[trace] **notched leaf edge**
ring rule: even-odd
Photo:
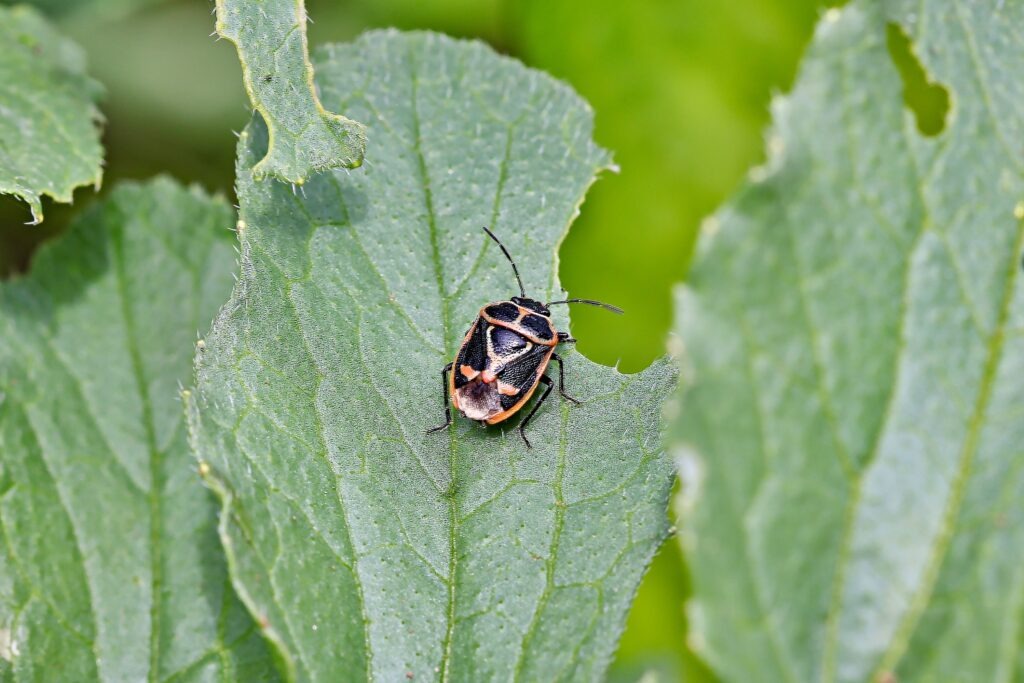
[[[323,123],[334,140],[343,151],[337,156],[320,153],[315,149],[311,149],[301,168],[288,168],[278,156],[279,147],[275,131],[278,124],[267,103],[258,91],[257,83],[271,83],[275,74],[254,74],[248,55],[249,49],[244,40],[229,28],[228,15],[233,11],[229,5],[234,0],[216,0],[216,34],[235,45],[243,72],[244,85],[251,104],[264,120],[268,133],[268,146],[266,154],[252,169],[253,177],[259,181],[269,175],[296,185],[304,185],[310,173],[317,173],[334,168],[359,168],[364,161],[366,142],[366,127],[361,123],[325,109],[321,103],[314,79],[314,68],[310,59],[307,35],[305,27],[308,17],[303,0],[271,0],[278,3],[294,5],[295,26],[291,29],[299,31],[302,68],[305,85],[314,110],[306,113],[314,116]],[[260,7],[259,13],[267,19],[267,11]]]

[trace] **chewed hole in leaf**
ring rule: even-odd
[[[947,88],[930,77],[914,53],[910,39],[901,26],[895,23],[889,23],[887,27],[887,44],[890,55],[900,75],[903,86],[904,103],[914,114],[918,129],[924,136],[933,137],[939,135],[945,128],[950,105],[949,93]]]

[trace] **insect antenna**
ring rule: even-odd
[[[601,307],[617,314],[624,314],[623,310],[615,306],[605,303],[593,300],[583,299],[569,299],[565,300],[548,302],[545,306],[549,306],[558,304],[581,303],[594,306]]]
[[[505,246],[502,243],[487,227],[483,227],[483,229],[491,239],[495,241],[498,245],[511,265],[513,270],[523,298],[526,298],[525,290],[516,265]]]

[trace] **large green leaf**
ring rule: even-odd
[[[23,6],[11,8],[0,7],[0,193],[15,195],[29,203],[35,224],[43,219],[41,196],[47,195],[60,202],[70,202],[74,188],[87,184],[99,185],[102,175],[102,152],[98,123],[101,115],[95,105],[101,87],[84,72],[84,55],[76,45],[56,32],[36,10]]]
[[[706,227],[688,286],[678,301],[689,375],[675,437],[684,478],[683,535],[695,576],[697,640],[720,673],[732,681],[1004,681],[1020,675],[1024,556],[1024,284],[1020,262],[1024,236],[1024,79],[1024,44],[1019,39],[1024,2],[861,2],[825,14],[792,95],[775,103],[769,162]],[[930,78],[948,87],[952,106],[943,133],[925,138],[902,101],[900,76],[887,50],[887,22],[905,31]]]
[[[356,168],[362,163],[365,149],[365,131],[362,124],[323,109],[313,82],[313,67],[308,58],[306,34],[306,14],[303,0],[216,0],[217,32],[234,43],[238,49],[246,89],[253,105],[263,117],[269,130],[269,141],[263,157],[252,171],[258,177],[268,175],[301,185],[314,173],[338,167]]]
[[[0,286],[0,679],[17,681],[162,680],[258,679],[274,671],[256,628],[231,591],[217,539],[215,502],[201,484],[189,456],[177,385],[188,378],[196,330],[206,325],[230,289],[233,255],[229,242],[219,238],[231,224],[231,212],[224,202],[160,179],[147,185],[123,185],[79,220],[57,244],[42,248],[28,277]]]
[[[298,679],[444,680],[595,679],[607,666],[640,575],[666,532],[665,506],[673,473],[659,442],[658,417],[675,375],[664,359],[639,375],[626,376],[566,350],[566,387],[584,403],[574,408],[554,394],[529,427],[534,449],[526,450],[512,421],[504,428],[483,429],[460,418],[449,432],[425,434],[442,420],[441,372],[482,304],[517,292],[510,268],[479,228],[491,225],[518,258],[528,294],[559,299],[556,249],[596,173],[609,164],[608,155],[591,142],[592,114],[568,88],[476,43],[458,42],[435,35],[380,32],[319,53],[318,72],[325,103],[354,112],[373,128],[375,155],[362,171],[319,175],[297,193],[282,183],[253,180],[252,168],[267,147],[266,131],[258,121],[243,133],[238,170],[243,263],[241,279],[197,359],[198,390],[190,402],[195,449],[224,505],[221,532],[236,587]]]

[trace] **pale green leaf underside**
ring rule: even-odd
[[[319,52],[316,71],[326,104],[358,115],[373,130],[374,156],[364,170],[319,175],[298,193],[278,183],[253,181],[251,170],[268,143],[258,121],[243,134],[238,172],[243,262],[241,280],[197,360],[198,389],[192,409],[196,453],[210,463],[210,481],[225,499],[222,533],[236,587],[299,680],[432,680],[599,679],[611,656],[641,573],[666,532],[665,507],[673,472],[659,442],[659,407],[675,381],[670,364],[662,360],[642,374],[625,376],[566,350],[567,389],[585,403],[572,409],[554,393],[529,428],[534,449],[526,451],[512,421],[504,428],[483,429],[460,418],[449,432],[424,434],[443,419],[440,373],[483,303],[516,293],[512,271],[479,228],[491,225],[516,255],[529,294],[558,298],[556,249],[596,173],[609,164],[608,155],[591,141],[592,113],[568,88],[482,46],[432,35],[379,32]]]
[[[1019,39],[1024,3],[925,2],[856,2],[825,14],[791,95],[775,103],[768,165],[709,223],[679,309],[690,370],[675,438],[684,474],[684,536],[695,579],[696,638],[720,673],[730,681],[1019,681],[1024,610],[1024,301],[1021,271],[1024,149],[1024,44]],[[935,138],[922,137],[901,99],[901,83],[886,48],[886,22],[899,22],[931,77],[949,88],[952,106],[946,130]]]
[[[217,538],[215,501],[201,485],[190,456],[176,387],[188,378],[196,331],[206,326],[229,291],[234,258],[230,243],[220,237],[232,221],[227,204],[162,179],[145,185],[123,185],[78,221],[57,244],[42,248],[28,277],[0,285],[0,679],[18,681],[190,681],[224,679],[257,680],[274,671],[257,630],[230,588]]]
[[[100,115],[95,103],[101,87],[84,73],[84,54],[74,43],[60,35],[32,8],[22,6],[12,8],[0,7],[0,194],[10,194],[25,200],[31,208],[34,224],[43,220],[41,197],[47,195],[58,201],[70,203],[74,188],[87,184],[99,185],[102,175],[102,151],[99,127]]]
[[[303,184],[315,173],[334,168],[354,168],[362,163],[366,144],[365,129],[362,124],[326,110],[321,103],[313,83],[313,68],[308,57],[306,33],[306,17],[303,0],[216,0],[217,32],[237,45],[245,86],[253,105],[263,117],[269,130],[269,146],[252,171],[258,178],[268,175],[290,183]]]

